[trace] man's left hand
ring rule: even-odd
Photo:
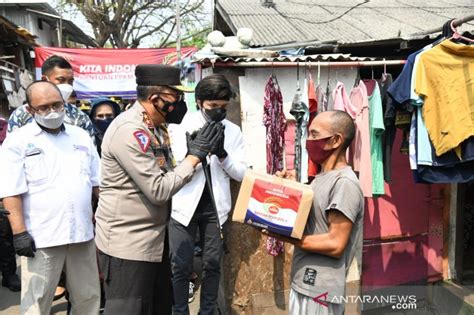
[[[211,153],[215,154],[219,159],[221,161],[223,161],[227,156],[228,155],[225,149],[224,148],[225,135],[223,132],[222,135],[218,142],[211,148]]]

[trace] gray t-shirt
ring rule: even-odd
[[[349,240],[342,256],[338,259],[321,254],[308,252],[295,247],[292,264],[291,275],[291,287],[299,293],[312,298],[323,295],[320,299],[330,301],[337,296],[337,301],[341,301],[340,297],[345,295],[346,274],[357,251],[358,257],[358,262],[360,262],[363,229],[362,225],[363,219],[364,200],[359,181],[351,167],[348,166],[342,169],[325,172],[317,175],[311,184],[314,194],[313,205],[305,229],[305,235],[322,234],[329,232],[329,225],[327,217],[327,211],[335,209],[343,213],[347,218],[353,222],[353,226]],[[328,297],[323,298],[326,292]]]

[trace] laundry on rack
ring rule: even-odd
[[[416,174],[415,178],[418,182],[431,183],[460,183],[469,181],[474,179],[474,171],[472,163],[474,159],[474,93],[474,86],[468,82],[474,81],[474,47],[454,42],[450,38],[427,46],[409,56],[403,71],[388,91],[394,102],[394,107],[413,110],[415,119],[410,132],[410,151],[412,168]]]

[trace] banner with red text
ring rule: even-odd
[[[40,47],[35,49],[35,61],[36,73],[38,80],[41,76],[41,67],[45,60],[52,55],[58,55],[64,57],[72,65],[74,73],[74,90],[76,91],[78,99],[90,99],[101,96],[113,97],[121,97],[127,99],[132,99],[136,97],[135,68],[137,64],[173,64],[177,61],[175,48],[146,49],[100,49],[94,48],[90,49],[82,48],[75,49],[69,48]],[[197,50],[195,47],[185,47],[181,49],[182,59],[189,57]]]

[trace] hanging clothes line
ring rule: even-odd
[[[311,62],[311,66],[335,67],[364,67],[394,65],[404,65],[406,62],[406,60],[387,60],[385,61],[351,61],[347,62],[343,61],[326,62]],[[241,62],[237,63],[215,62],[214,67],[273,67],[293,67],[297,66],[298,62]],[[308,66],[308,63],[305,64]]]

